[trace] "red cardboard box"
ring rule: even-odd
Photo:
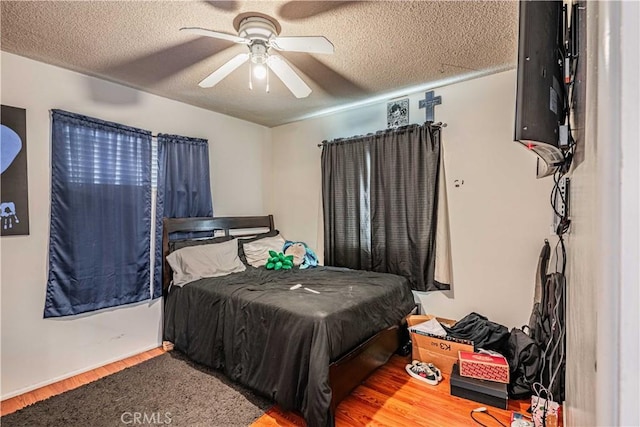
[[[510,372],[508,363],[503,356],[495,356],[487,354],[463,351],[459,351],[458,355],[459,359],[460,375],[480,379],[504,383],[510,383],[509,374]]]

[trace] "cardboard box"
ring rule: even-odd
[[[412,358],[428,363],[430,362],[440,369],[443,374],[450,374],[452,370],[453,365],[458,362],[458,351],[474,351],[474,345],[468,341],[425,335],[411,332],[412,350]],[[435,317],[440,322],[450,326],[455,324],[456,320],[447,319],[429,315],[413,315],[406,318],[409,328],[414,325],[425,322]]]
[[[503,356],[495,356],[483,353],[479,353],[460,351],[459,356],[460,375],[467,377],[504,383],[509,384],[510,372],[508,362]]]
[[[455,363],[450,379],[450,395],[459,397],[503,409],[507,409],[508,405],[508,393],[507,384],[461,376],[459,373],[459,366]]]

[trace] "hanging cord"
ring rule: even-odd
[[[576,143],[573,137],[571,126],[572,110],[575,99],[574,82],[575,70],[577,66],[577,58],[573,58],[569,63],[571,79],[565,83],[563,97],[566,114],[566,123],[568,134],[567,146],[563,153],[563,160],[553,175],[553,185],[549,200],[554,213],[560,219],[554,232],[559,239],[554,249],[555,257],[555,272],[549,278],[553,280],[554,298],[554,304],[549,315],[549,339],[541,350],[542,365],[539,371],[539,382],[534,383],[534,391],[538,399],[542,399],[542,394],[545,395],[546,402],[543,409],[543,426],[546,426],[546,417],[549,401],[553,401],[553,391],[556,391],[559,398],[563,397],[564,381],[559,376],[564,374],[564,367],[566,354],[565,343],[566,330],[565,323],[565,298],[567,255],[564,236],[569,230],[570,226],[568,198],[561,188],[562,180],[569,172],[575,151]],[[559,51],[560,55],[564,60],[567,52]]]
[[[554,280],[554,305],[551,311],[549,337],[545,347],[541,349],[541,355],[542,365],[539,370],[539,386],[547,393],[552,396],[551,390],[554,390],[554,386],[559,374],[563,369],[565,357],[565,341],[566,329],[564,323],[564,319],[565,311],[560,309],[565,306],[565,293],[566,279],[564,274],[566,270],[566,248],[561,234],[554,250],[556,259],[555,268],[557,274],[553,274],[549,280]],[[545,388],[543,384],[545,380],[545,372],[548,373],[548,383]],[[559,395],[562,396],[561,388],[563,387],[563,382],[558,387]],[[561,265],[558,264],[561,257],[562,259]],[[555,331],[558,331],[557,338]],[[557,253],[560,248],[561,253]]]
[[[533,390],[539,402],[544,397],[545,401],[542,411],[542,426],[546,427],[546,416],[548,412],[550,402],[554,400],[554,390],[559,399],[563,399],[564,389],[564,382],[563,378],[566,354],[565,342],[566,338],[565,316],[566,294],[566,285],[567,250],[565,245],[564,236],[569,230],[570,225],[569,212],[569,198],[561,189],[562,180],[570,170],[576,147],[576,142],[573,137],[571,125],[572,113],[575,101],[575,78],[579,58],[577,52],[570,52],[566,49],[559,48],[558,53],[564,65],[569,68],[565,73],[570,78],[563,82],[564,86],[563,98],[566,115],[565,123],[567,127],[567,145],[563,151],[563,160],[553,175],[553,185],[550,196],[550,203],[555,214],[560,220],[554,232],[558,238],[554,251],[556,257],[555,264],[555,271],[550,278],[553,282],[554,296],[555,300],[549,316],[550,325],[549,338],[541,352],[542,365],[539,371],[539,382],[533,383]],[[548,384],[544,385],[545,373]]]
[[[545,400],[543,408],[542,419],[542,427],[546,427],[546,417],[548,409],[549,403],[553,398],[553,394],[546,388],[540,383],[537,382],[533,384],[533,389],[535,394],[538,399],[538,405],[542,398],[543,399]],[[532,416],[536,408],[532,408]],[[544,393],[546,397],[542,397],[542,393]]]
[[[560,331],[559,337],[553,348],[551,353],[553,362],[553,356],[558,354],[557,352],[559,349],[558,363],[554,371],[552,368],[553,363],[549,364],[549,387],[552,388],[558,374],[563,366],[562,363],[565,357],[565,348],[564,341],[566,329],[560,320],[563,316],[560,315],[559,310],[560,304],[564,304],[564,283],[556,284],[555,291],[556,303],[554,309],[554,318],[556,321]],[[564,276],[562,276],[562,280],[564,281]]]
[[[542,398],[541,394],[544,393],[547,401],[553,400],[553,390],[557,391],[561,399],[563,393],[564,381],[560,380],[560,384],[556,385],[558,378],[563,372],[565,357],[565,343],[566,329],[564,316],[567,256],[564,235],[569,231],[570,223],[568,208],[569,201],[567,195],[561,189],[561,182],[569,171],[575,151],[576,144],[572,134],[571,123],[571,113],[574,101],[574,92],[573,88],[575,71],[577,61],[570,61],[570,74],[572,78],[565,84],[564,103],[566,110],[566,122],[568,133],[568,148],[563,152],[564,160],[553,176],[553,185],[550,196],[550,203],[554,213],[560,219],[557,227],[554,231],[559,240],[554,248],[555,258],[555,272],[552,276],[554,293],[554,304],[551,308],[549,338],[545,346],[542,350],[542,364],[539,374],[539,382],[534,384],[534,390],[537,397]],[[547,404],[545,404],[543,420],[546,418]],[[546,385],[543,385],[545,378],[549,381]],[[545,427],[546,421],[542,421]],[[564,52],[561,52],[564,59]]]
[[[551,326],[551,334],[546,346],[542,354],[542,366],[540,370],[540,382],[542,382],[545,368],[548,370],[549,378],[548,390],[552,390],[557,376],[560,371],[565,355],[565,350],[564,341],[566,330],[562,321],[563,313],[558,312],[562,303],[564,306],[564,283],[558,283],[558,279],[564,282],[564,276],[560,279],[555,274],[552,279],[556,281],[554,288],[555,303],[552,311]],[[554,341],[554,330],[559,329],[559,335],[551,351],[549,350]],[[557,366],[553,369],[554,359],[557,359]],[[559,356],[554,358],[559,350],[560,352]],[[549,360],[549,363],[547,367],[547,355]]]

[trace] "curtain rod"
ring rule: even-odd
[[[85,122],[89,122],[95,125],[122,130],[139,134],[151,136],[151,131],[135,127],[101,119],[59,109],[49,109],[51,115],[63,116],[75,120],[80,120]]]
[[[156,139],[156,140],[161,136],[162,136],[174,139],[182,140],[183,142],[199,144],[197,143],[207,143],[208,145],[208,139],[204,138],[192,137],[185,136],[172,134],[159,133],[157,134],[153,134],[151,135],[152,139]]]
[[[439,122],[434,123],[428,122],[424,123],[429,125],[430,127],[438,129],[442,128],[447,127],[447,123]],[[323,147],[331,143],[331,141],[326,141],[326,140],[321,143],[317,144],[317,147]],[[350,139],[365,136],[367,135],[364,135],[360,136],[356,136],[349,138],[340,138],[343,139]],[[384,132],[389,130],[391,129],[388,129],[384,131],[378,131],[380,132]],[[368,135],[373,135],[376,133],[372,133]],[[406,126],[410,126],[412,125],[408,125]]]

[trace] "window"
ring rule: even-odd
[[[52,188],[49,269],[44,317],[65,316],[150,299],[151,166],[151,132],[54,109],[52,115]]]
[[[324,265],[344,267],[397,274],[407,277],[412,289],[420,291],[448,289],[449,283],[442,283],[435,277],[436,263],[436,238],[439,189],[440,133],[439,128],[427,125],[411,125],[364,136],[337,140],[324,144],[321,161],[325,250]]]
[[[204,139],[165,134],[159,134],[157,138],[157,154],[153,157],[158,159],[156,163],[158,172],[157,187],[157,199],[155,215],[156,232],[154,270],[153,296],[160,296],[162,292],[162,218],[213,216],[212,202],[210,185],[208,141]],[[173,233],[172,238],[190,238],[207,236],[211,233]]]

